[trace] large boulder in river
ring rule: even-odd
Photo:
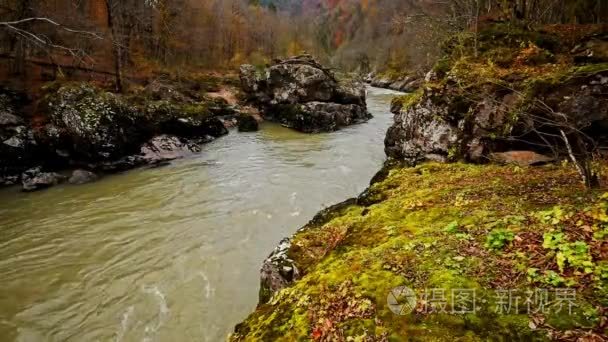
[[[73,158],[96,161],[115,159],[133,152],[138,146],[142,139],[146,125],[142,125],[140,114],[125,102],[120,95],[102,91],[85,83],[65,86],[60,88],[46,99],[51,126],[45,127],[57,132],[57,137],[49,137],[71,154]],[[43,131],[44,141],[49,132]]]
[[[224,125],[211,113],[216,102],[176,102],[169,100],[135,100],[125,96],[104,91],[90,85],[83,83],[63,86],[55,92],[48,95],[45,101],[50,122],[40,130],[39,139],[56,151],[61,151],[72,160],[82,160],[94,163],[105,163],[118,160],[127,156],[139,154],[141,145],[156,135],[169,134],[201,142],[205,142],[228,133]]]
[[[265,118],[279,122],[289,127],[305,132],[312,132],[333,131],[347,125],[358,123],[368,120],[371,116],[366,109],[364,84],[357,82],[340,82],[330,70],[324,67],[310,56],[303,55],[283,60],[276,60],[274,64],[263,70],[258,70],[254,67],[249,65],[241,65],[240,74],[242,87],[251,101],[261,108]]]

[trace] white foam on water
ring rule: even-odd
[[[129,320],[129,317],[133,314],[134,310],[134,306],[129,306],[125,312],[123,313],[121,321],[120,328],[117,333],[117,336],[115,340],[118,342],[122,341],[126,332],[127,332]]]
[[[205,282],[205,298],[209,299],[213,291],[213,289],[211,286],[211,284],[208,278],[205,274],[204,272],[200,271],[198,273]]]
[[[143,340],[146,342],[151,341],[151,337],[147,336],[150,334],[154,336],[162,326],[164,322],[170,311],[167,305],[166,298],[165,296],[156,285],[151,286],[143,286],[142,289],[144,293],[152,295],[157,299],[159,306],[158,320],[155,325],[146,324],[145,331],[146,335]]]

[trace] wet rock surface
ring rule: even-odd
[[[70,184],[75,185],[80,185],[96,181],[99,177],[94,173],[86,170],[79,169],[74,171],[73,171],[71,176],[68,181]]]
[[[153,138],[141,147],[139,158],[140,156],[142,163],[149,164],[155,164],[161,162],[168,161],[184,157],[201,151],[199,145],[193,142],[182,139],[176,136],[166,135],[162,135]]]
[[[365,89],[363,84],[358,82],[339,82],[331,71],[320,64],[307,54],[283,60],[276,60],[274,64],[264,70],[258,70],[250,65],[241,65],[240,74],[242,88],[247,94],[250,101],[260,108],[265,118],[285,125],[300,131],[309,133],[334,131],[345,126],[366,121],[371,117],[365,106]]]
[[[271,299],[273,294],[289,286],[298,278],[299,274],[298,270],[293,261],[288,257],[287,253],[291,246],[290,238],[284,238],[263,263],[260,271],[261,279],[259,298],[259,303],[266,303]]]
[[[27,170],[23,173],[21,177],[22,181],[22,185],[23,191],[28,192],[34,191],[50,187],[62,183],[68,178],[58,173],[52,172],[43,172],[42,168],[38,167]]]

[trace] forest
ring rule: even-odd
[[[4,61],[2,73],[25,75],[32,63],[44,66],[48,78],[78,68],[116,74],[119,84],[123,76],[140,77],[161,70],[178,70],[185,67],[212,70],[233,69],[246,62],[262,66],[276,57],[294,55],[306,52],[335,67],[353,71],[417,70],[432,65],[439,52],[440,43],[456,31],[473,30],[480,22],[518,20],[530,25],[599,23],[605,21],[608,11],[607,0],[554,1],[550,0],[449,0],[439,2],[430,0],[248,0],[138,0],[24,1],[4,0],[0,3],[0,53]]]

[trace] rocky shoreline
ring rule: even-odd
[[[157,80],[123,94],[117,94],[86,82],[60,82],[45,84],[37,100],[30,100],[27,95],[4,88],[0,89],[0,187],[21,184],[23,191],[35,191],[62,183],[81,184],[95,180],[104,175],[144,166],[158,166],[175,159],[201,152],[202,145],[229,133],[227,128],[238,127],[239,132],[257,132],[261,121],[268,120],[305,133],[331,132],[350,125],[367,121],[371,116],[366,107],[365,88],[362,83],[341,81],[329,70],[306,54],[274,62],[262,71],[248,64],[241,67],[240,83],[244,96],[234,87],[228,92],[215,80],[209,90],[205,80]]]
[[[229,133],[221,118],[237,115],[237,109],[222,99],[203,98],[197,95],[188,96],[166,84],[152,84],[138,93],[125,95],[112,93],[86,83],[48,84],[41,99],[32,104],[25,95],[4,90],[0,96],[2,107],[0,114],[0,157],[2,164],[0,171],[0,185],[8,186],[22,183],[24,191],[33,191],[49,187],[72,179],[71,184],[79,184],[98,179],[100,175],[118,172],[146,165],[156,165],[200,151],[200,145]],[[75,170],[71,177],[64,176],[57,171]],[[31,114],[24,110],[26,106],[35,107],[35,113]]]

